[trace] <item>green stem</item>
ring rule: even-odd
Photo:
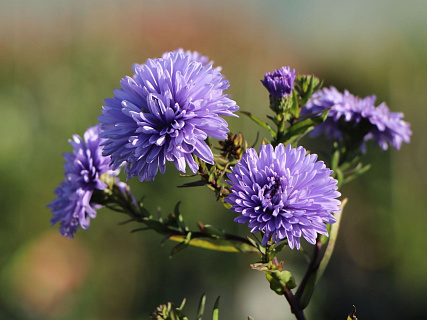
[[[140,204],[134,201],[134,197],[129,190],[123,190],[114,185],[111,194],[102,200],[100,204],[110,208],[115,211],[128,215],[132,221],[144,224],[147,228],[143,230],[152,230],[160,234],[166,235],[171,240],[180,242],[185,241],[191,232],[191,239],[188,245],[191,245],[191,240],[195,240],[194,246],[220,251],[255,253],[259,253],[255,246],[247,239],[242,237],[226,233],[222,233],[219,235],[211,234],[203,229],[200,231],[190,231],[185,225],[181,226],[174,223],[170,224],[166,218],[166,221],[153,219],[150,213]],[[205,241],[202,243],[215,243],[215,246],[207,246],[200,245],[200,241]],[[200,239],[197,243],[196,239]],[[217,249],[212,249],[214,247]]]

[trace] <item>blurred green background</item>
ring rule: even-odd
[[[158,304],[173,301],[178,304],[187,296],[189,313],[193,313],[202,293],[207,292],[209,311],[217,296],[221,296],[220,319],[246,319],[250,314],[257,320],[293,319],[285,299],[270,292],[262,274],[248,267],[257,257],[211,252],[191,247],[169,260],[171,242],[160,247],[161,236],[153,233],[130,233],[134,226],[117,226],[124,217],[102,209],[88,231],[79,232],[74,240],[61,238],[56,227],[49,227],[50,211],[45,207],[54,197],[53,191],[63,178],[63,153],[72,150],[67,141],[74,133],[81,134],[97,121],[104,98],[111,97],[121,78],[131,74],[131,65],[180,47],[201,52],[214,60],[231,83],[229,92],[241,108],[263,117],[267,113],[268,94],[259,81],[266,72],[288,64],[300,73],[314,73],[326,83],[362,96],[377,94],[378,102],[386,101],[392,111],[403,111],[413,131],[411,144],[386,152],[371,147],[365,160],[373,165],[369,173],[340,190],[349,201],[344,214],[336,251],[307,311],[309,319],[344,319],[356,304],[358,319],[426,319],[427,281],[426,143],[422,133],[427,119],[427,2],[423,0],[397,1],[223,1],[119,1],[3,0],[0,4],[0,183],[0,319],[145,319]],[[183,181],[171,166],[166,174],[149,183],[129,182],[136,196],[146,195],[146,204],[154,212],[159,204],[166,215],[180,199],[182,211],[191,227],[199,220],[245,235],[249,229],[232,222],[234,214],[227,212],[208,189],[177,189]],[[232,132],[242,131],[250,142],[255,139],[254,125],[247,118],[228,119]],[[281,257],[300,280],[303,260],[293,251]]]

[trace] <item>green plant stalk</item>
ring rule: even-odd
[[[134,231],[145,230],[152,230],[160,234],[166,235],[166,239],[179,242],[180,249],[175,247],[173,251],[178,251],[186,246],[192,246],[212,250],[226,252],[254,253],[259,254],[259,250],[247,239],[234,235],[223,232],[219,234],[211,231],[200,223],[198,228],[202,228],[201,231],[190,231],[184,222],[176,207],[174,217],[176,221],[176,226],[169,225],[161,219],[157,220],[153,219],[149,212],[143,207],[141,203],[137,205],[129,200],[133,198],[129,190],[124,193],[117,186],[113,185],[110,194],[104,194],[104,198],[99,203],[117,212],[123,213],[127,215],[131,218],[128,222],[133,221],[144,224],[147,228],[139,228]]]
[[[340,223],[344,208],[348,199],[344,199],[341,204],[341,213],[336,216],[337,222],[331,225],[329,240],[328,240],[326,249],[321,255],[321,250],[325,242],[324,236],[319,236],[316,242],[312,257],[305,274],[298,288],[295,296],[299,306],[301,309],[305,309],[309,303],[315,288],[316,284],[322,275],[328,264],[333,252],[337,237]]]

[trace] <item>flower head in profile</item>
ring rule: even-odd
[[[353,124],[354,125],[360,122],[361,119],[369,113],[374,106],[375,97],[368,97],[364,99],[361,99],[353,95],[346,90],[342,93],[338,91],[334,86],[330,88],[325,88],[315,93],[301,111],[301,115],[313,114],[323,112],[325,109],[330,108],[326,121],[314,129],[312,135],[318,135],[323,131],[328,138],[342,139],[342,132],[340,129],[340,121]]]
[[[282,98],[289,96],[292,92],[295,79],[295,69],[291,70],[289,66],[287,66],[276,70],[272,73],[268,72],[265,75],[263,80],[261,80],[262,83],[269,92],[272,97],[277,99]]]
[[[113,167],[117,168],[122,162],[126,162],[126,170],[129,179],[138,175],[140,181],[153,181],[158,171],[165,173],[167,160],[173,162],[179,171],[185,172],[187,164],[193,172],[197,172],[198,166],[194,160],[193,155],[208,163],[213,164],[213,153],[205,141],[208,136],[217,139],[227,139],[228,123],[220,116],[236,116],[232,113],[238,110],[236,103],[223,93],[230,85],[215,67],[199,54],[181,50],[164,54],[162,58],[148,59],[145,64],[133,66],[134,76],[121,79],[121,89],[115,90],[113,99],[106,99],[102,114],[99,118],[102,130],[101,137],[105,138],[103,155],[111,157]]]
[[[372,125],[372,127],[368,134],[364,137],[364,141],[374,140],[374,144],[379,146],[383,150],[387,150],[389,144],[398,150],[400,149],[402,142],[409,143],[412,134],[409,123],[403,120],[403,113],[395,112],[391,112],[385,103],[382,103],[373,110],[369,116],[369,121]]]
[[[317,161],[317,154],[306,154],[306,150],[302,147],[294,148],[281,144],[274,149],[271,145],[261,145],[259,155],[253,148],[247,149],[241,160],[237,163],[227,175],[232,193],[224,200],[232,206],[231,210],[240,214],[234,221],[241,223],[247,223],[252,233],[260,231],[264,232],[262,242],[264,246],[270,238],[277,242],[286,238],[290,247],[299,249],[301,235],[311,244],[315,244],[318,233],[328,235],[325,223],[333,223],[337,221],[331,213],[339,213],[340,200],[335,199],[341,195],[337,190],[337,180],[331,177],[332,170],[328,169],[322,161]]]
[[[110,158],[102,156],[102,151],[100,145],[103,140],[99,137],[100,129],[99,125],[88,129],[83,135],[83,139],[76,134],[70,142],[73,148],[73,153],[65,153],[64,155],[66,162],[64,165],[65,171],[65,179],[55,191],[58,198],[52,201],[47,207],[51,209],[53,216],[51,220],[52,225],[58,222],[60,223],[60,233],[64,236],[72,238],[74,233],[78,230],[79,226],[84,229],[88,229],[90,222],[90,218],[96,218],[96,210],[100,208],[100,205],[91,203],[91,198],[95,189],[104,190],[107,186],[100,178],[102,174],[107,173],[113,174],[110,168]]]
[[[319,113],[330,107],[328,116],[325,122],[315,128],[312,133],[314,135],[324,132],[326,136],[330,138],[343,139],[343,131],[349,132],[353,140],[356,135],[362,135],[360,138],[360,147],[363,153],[366,151],[365,141],[374,140],[374,144],[378,145],[385,151],[390,143],[394,148],[399,149],[402,142],[409,142],[411,133],[410,126],[407,122],[403,121],[403,114],[391,112],[384,102],[375,108],[375,103],[376,97],[372,95],[364,98],[360,98],[351,94],[346,90],[342,93],[333,87],[325,88],[314,94],[309,102],[301,109],[301,115],[305,115]]]

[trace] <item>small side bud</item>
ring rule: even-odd
[[[289,66],[287,66],[276,70],[272,73],[267,72],[265,75],[263,80],[261,80],[262,83],[270,93],[270,108],[277,114],[283,114],[289,109],[292,104],[292,92],[294,87],[295,75],[295,69],[291,70]]]

